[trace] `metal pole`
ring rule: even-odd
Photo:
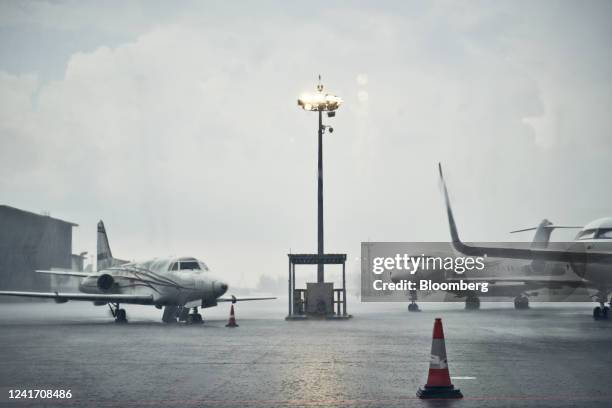
[[[293,264],[292,267],[291,276],[292,274],[291,280],[292,278],[292,303],[293,313],[295,313],[295,264]]]
[[[345,270],[345,262],[343,262],[342,267],[342,276],[343,282],[342,286],[343,292],[343,315],[346,316],[347,314],[346,307],[347,303],[346,298],[346,289]]]
[[[291,290],[292,286],[291,278],[292,280],[291,267],[291,259],[289,256],[289,265],[288,276],[289,274],[288,281],[288,315],[291,316],[292,314],[292,294]]]
[[[324,254],[324,241],[323,218],[323,154],[322,139],[324,128],[322,122],[322,111],[318,111],[318,116],[318,255],[321,256]],[[317,272],[317,283],[324,283],[324,263],[318,263]]]

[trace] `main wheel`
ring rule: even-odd
[[[608,319],[608,315],[609,309],[608,307],[603,307],[601,311],[601,318],[604,319]]]
[[[471,310],[475,310],[480,308],[480,302],[479,298],[475,297],[467,297],[465,303],[465,309]]]
[[[519,309],[520,310],[529,308],[529,302],[528,298],[524,296],[520,296],[520,297],[515,298],[514,303],[515,309]]]
[[[593,309],[593,318],[596,319],[600,319],[602,314],[602,309],[598,306]]]
[[[128,322],[125,309],[118,309],[116,312],[115,322],[118,323],[126,323]]]

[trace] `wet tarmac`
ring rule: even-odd
[[[511,304],[487,303],[481,311],[464,311],[461,304],[421,304],[422,313],[407,313],[405,304],[348,304],[355,316],[351,321],[284,322],[286,303],[279,301],[238,304],[236,310],[239,328],[225,328],[229,304],[205,310],[205,324],[198,326],[161,324],[161,311],[141,306],[127,306],[129,325],[116,325],[104,308],[77,302],[59,305],[53,303],[0,305],[0,406],[156,406],[206,407],[211,406],[267,406],[454,407],[563,407],[612,406],[610,379],[612,375],[612,321],[594,321],[591,317],[592,304],[551,305],[535,303],[530,311],[514,311]],[[453,401],[423,401],[416,398],[415,392],[426,380],[434,317],[443,318],[449,364],[454,384],[462,390],[465,399]],[[71,389],[73,397],[69,400],[8,400],[8,389]]]

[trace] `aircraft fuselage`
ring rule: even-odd
[[[155,259],[143,262],[133,262],[100,270],[94,276],[83,278],[78,289],[84,293],[95,294],[112,294],[149,295],[153,297],[153,302],[156,306],[177,305],[183,306],[195,302],[194,306],[211,307],[217,304],[216,299],[224,294],[229,287],[221,278],[210,271],[204,265],[193,259],[193,267],[199,269],[180,269],[180,259],[168,258],[164,259]]]

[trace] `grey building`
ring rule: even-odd
[[[51,289],[51,277],[33,272],[38,269],[47,270],[53,268],[72,269],[74,261],[72,253],[72,230],[77,224],[0,204],[0,290],[30,290],[47,291]]]

